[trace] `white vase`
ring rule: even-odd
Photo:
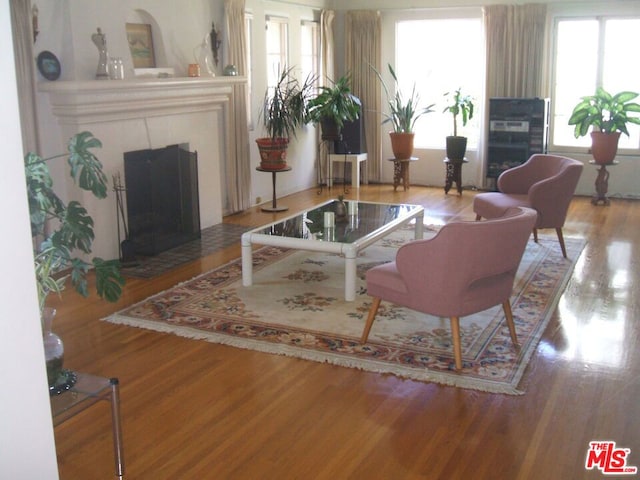
[[[45,354],[48,382],[50,387],[54,387],[62,374],[64,357],[64,346],[62,341],[58,335],[52,332],[52,323],[56,313],[55,308],[45,307],[42,312],[43,330],[43,338]]]

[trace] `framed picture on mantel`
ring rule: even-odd
[[[150,24],[146,24],[126,23],[126,29],[127,37],[134,68],[156,68],[155,58],[152,35],[152,29]]]

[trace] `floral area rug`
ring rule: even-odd
[[[359,342],[371,303],[364,279],[366,269],[394,259],[398,247],[412,238],[413,229],[403,229],[363,250],[358,259],[357,299],[351,303],[344,300],[344,259],[337,255],[264,247],[254,252],[253,286],[244,288],[241,283],[241,260],[238,259],[108,317],[106,321],[275,354],[279,354],[374,372],[391,374],[404,378],[496,393],[521,394],[518,386],[528,363],[557,304],[584,244],[582,239],[566,238],[569,261],[563,258],[556,238],[542,235],[538,244],[529,240],[517,277],[511,301],[521,349],[513,348],[501,306],[460,319],[464,368],[459,372],[455,372],[449,320],[426,315],[382,301],[366,345]]]

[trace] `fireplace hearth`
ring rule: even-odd
[[[200,237],[200,223],[197,152],[191,152],[183,145],[171,145],[164,148],[139,150],[124,153],[124,161],[129,239],[136,255],[152,256]]]

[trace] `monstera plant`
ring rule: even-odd
[[[93,258],[90,264],[75,253],[90,254],[94,237],[93,220],[84,207],[77,201],[73,200],[65,204],[53,190],[53,182],[48,165],[49,161],[66,156],[71,177],[80,189],[91,192],[96,198],[102,199],[107,197],[107,180],[100,162],[90,149],[101,147],[101,142],[87,131],[75,135],[68,141],[68,151],[63,154],[45,158],[33,153],[28,153],[25,157],[25,170],[32,234],[34,246],[34,259],[40,307],[43,310],[48,295],[53,292],[60,294],[68,280],[83,297],[89,295],[87,277],[90,268],[95,271],[96,289],[99,296],[109,301],[117,301],[121,295],[124,280],[120,273],[119,260],[104,260],[98,257]]]

